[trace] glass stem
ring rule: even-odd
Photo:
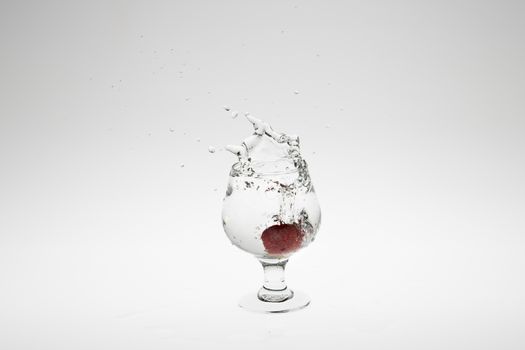
[[[264,270],[264,283],[258,293],[258,298],[263,301],[270,302],[283,302],[293,297],[293,292],[286,285],[284,272],[286,264],[288,260],[286,260],[276,263],[271,263],[260,260]]]

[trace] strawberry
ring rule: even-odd
[[[264,230],[261,237],[266,251],[270,254],[277,255],[283,255],[294,251],[300,248],[304,235],[299,228],[298,225],[292,224],[279,224],[268,227]]]

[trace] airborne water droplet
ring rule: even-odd
[[[215,147],[214,147],[210,145],[208,148],[209,153],[215,153],[216,150]]]
[[[200,142],[201,141],[199,137],[198,139],[197,137],[196,142]]]
[[[183,164],[182,162],[180,165],[181,168],[184,168],[185,166],[184,162]]]
[[[229,106],[225,106],[223,107],[226,111],[230,111],[231,108]]]
[[[296,89],[294,92],[295,95],[298,95],[299,93],[298,89],[297,91]]]
[[[239,113],[238,111],[233,111],[232,114],[232,119],[238,118],[237,117]]]

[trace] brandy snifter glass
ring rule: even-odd
[[[320,207],[306,168],[297,169],[291,159],[284,158],[254,164],[248,173],[240,163],[233,164],[230,174],[226,194],[223,201],[222,218],[224,230],[233,245],[253,255],[261,262],[264,272],[264,283],[257,293],[250,294],[240,300],[240,306],[253,311],[266,312],[285,312],[300,309],[308,305],[311,301],[305,294],[289,289],[285,283],[284,269],[291,255],[310,244],[314,239],[319,227],[321,219]]]

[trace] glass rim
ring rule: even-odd
[[[255,175],[263,176],[282,175],[298,173],[298,169],[293,165],[292,159],[285,157],[273,160],[256,162],[252,164],[252,169]],[[260,170],[264,165],[269,164],[275,164],[283,161],[287,161],[290,165],[290,169]],[[232,167],[233,168],[241,164],[240,162],[235,162]]]

